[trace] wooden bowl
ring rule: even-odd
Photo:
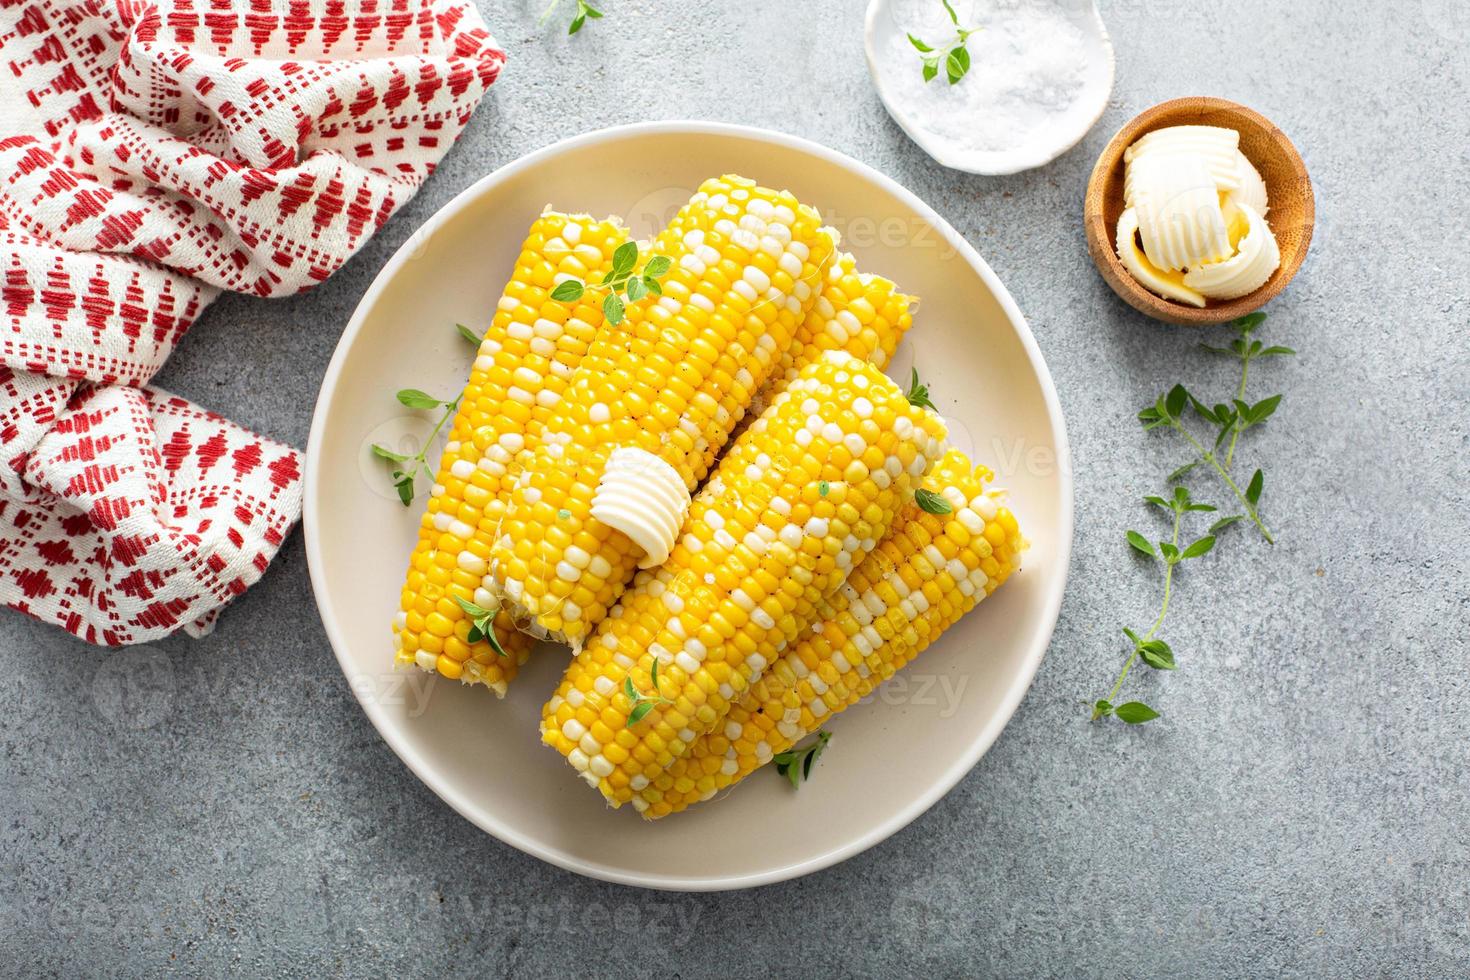
[[[1101,154],[1089,180],[1084,203],[1084,218],[1088,248],[1101,274],[1117,295],[1141,312],[1167,322],[1185,325],[1203,325],[1224,323],[1259,309],[1281,292],[1297,272],[1307,252],[1313,232],[1315,209],[1311,183],[1302,159],[1286,136],[1267,119],[1245,106],[1218,98],[1190,97],[1167,101],[1144,111],[1120,129]],[[1158,297],[1135,280],[1121,263],[1115,248],[1116,225],[1123,210],[1124,150],[1148,131],[1179,125],[1204,125],[1230,128],[1239,131],[1241,152],[1256,166],[1266,184],[1269,201],[1268,221],[1280,247],[1281,264],[1266,283],[1248,295],[1199,308]]]

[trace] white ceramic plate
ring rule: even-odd
[[[558,143],[497,170],[455,198],[404,244],[366,292],[330,363],[316,408],[308,448],[305,529],[312,583],[326,630],[344,672],[372,722],[414,773],[466,818],[516,848],[584,875],[647,887],[710,890],[758,885],[817,871],[870,847],[913,820],[965,775],[997,737],[1028,687],[1051,636],[1061,601],[1072,535],[1072,489],[1067,446],[1058,399],[1036,344],[1012,299],[982,259],[948,224],[904,188],[856,161],[811,143],[766,131],[704,123],[659,123],[604,130]],[[914,329],[890,369],[897,376],[916,363],[953,427],[954,442],[997,471],[1031,545],[1022,571],[921,657],[903,681],[829,723],[835,737],[809,783],[797,792],[773,772],[758,772],[724,797],[659,822],[645,823],[629,808],[611,811],[538,736],[539,710],[568,658],[564,648],[539,650],[505,699],[422,672],[393,670],[389,628],[420,514],[397,503],[385,468],[367,450],[374,440],[412,447],[431,427],[425,417],[398,407],[392,392],[409,385],[448,395],[463,385],[472,352],[451,325],[485,326],[530,223],[548,201],[563,210],[621,214],[640,236],[657,230],[707,175],[736,172],[792,191],[824,212],[865,268],[887,275],[924,298]]]

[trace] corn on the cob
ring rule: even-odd
[[[643,551],[626,535],[593,516],[594,496],[615,450],[642,450],[668,465],[689,492],[698,484],[760,387],[774,370],[815,298],[823,270],[831,261],[835,240],[817,213],[786,193],[764,189],[740,177],[708,180],[653,244],[653,254],[673,260],[659,296],[629,305],[625,322],[595,341],[516,488],[492,554],[492,569],[505,601],[536,633],[579,646],[630,582]],[[676,513],[667,521],[671,532],[683,515]]]
[[[665,565],[644,574],[574,660],[543,712],[542,736],[615,806],[633,799],[701,735],[713,729],[748,686],[816,617],[816,605],[844,582],[855,561],[875,547],[910,494],[911,485],[939,457],[945,430],[937,415],[911,405],[897,386],[874,367],[833,351],[802,372],[727,452],[717,471],[693,503],[677,547]]]
[[[935,515],[910,502],[876,550],[861,562],[841,589],[820,605],[821,627],[787,650],[730,711],[718,729],[696,739],[685,754],[652,780],[631,802],[648,818],[658,818],[714,796],[805,738],[831,716],[855,704],[909,662],[982,599],[999,587],[1018,567],[1023,543],[1013,514],[984,489],[991,472],[973,465],[958,450],[949,450],[922,485],[941,496],[954,508],[948,515]]]
[[[894,283],[880,276],[858,272],[855,257],[842,251],[827,269],[820,293],[798,330],[795,342],[783,355],[780,364],[760,392],[747,418],[752,421],[803,369],[829,350],[842,350],[881,369],[886,367],[901,339],[912,323],[912,309],[918,298],[900,292]]]
[[[589,295],[577,303],[553,301],[550,290],[567,277],[595,282],[611,268],[613,252],[629,235],[616,221],[546,212],[533,223],[476,358],[458,408],[423,519],[393,627],[399,663],[417,665],[466,682],[486,684],[501,695],[536,641],[516,630],[508,610],[499,610],[493,624],[505,656],[498,655],[486,639],[467,642],[472,623],[455,596],[491,610],[497,598],[488,588],[488,557],[517,473],[526,455],[540,445],[541,434],[605,319],[596,299]]]

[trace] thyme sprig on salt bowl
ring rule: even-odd
[[[941,165],[966,172],[999,175],[1041,166],[1076,144],[1105,110],[1112,85],[1114,60],[1106,30],[1093,4],[1003,4],[968,0],[871,0],[865,24],[865,49],[869,70],[884,105],[902,130]]]
[[[929,44],[911,33],[907,33],[908,40],[919,53],[923,64],[922,72],[925,82],[931,81],[937,76],[940,64],[944,64],[949,85],[957,84],[969,71],[971,66],[971,56],[966,46],[967,38],[985,28],[979,26],[968,28],[961,27],[957,13],[948,0],[941,1],[955,29],[954,39],[937,47]]]

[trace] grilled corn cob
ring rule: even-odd
[[[700,736],[714,729],[755,677],[817,619],[816,605],[842,585],[856,560],[876,546],[911,493],[911,486],[941,454],[945,428],[937,415],[911,405],[897,386],[871,365],[834,350],[804,370],[727,452],[713,477],[694,500],[674,555],[656,571],[646,572],[573,661],[543,712],[542,736],[615,806],[635,798]]]
[[[752,400],[790,346],[832,258],[835,241],[816,213],[784,192],[771,191],[736,176],[708,180],[653,244],[653,254],[673,261],[658,296],[628,306],[625,322],[594,342],[515,489],[492,554],[492,569],[504,599],[533,632],[579,646],[627,586],[644,551],[627,535],[594,516],[595,499],[614,451],[641,450],[640,465],[663,466],[660,483],[685,486],[664,522],[671,536],[682,521],[682,508]]]
[[[486,684],[501,695],[536,641],[516,629],[508,610],[497,611],[493,628],[505,655],[498,654],[486,638],[470,642],[471,618],[455,597],[486,609],[496,608],[496,595],[487,589],[490,548],[523,458],[540,444],[540,436],[604,320],[599,304],[591,295],[576,304],[551,300],[550,291],[566,277],[591,280],[608,272],[614,251],[629,235],[617,222],[548,212],[534,221],[470,372],[420,528],[393,627],[399,664],[414,664],[466,682]]]
[[[648,818],[658,818],[714,796],[805,738],[829,717],[855,704],[909,662],[982,599],[999,587],[1018,567],[1023,543],[1014,516],[984,489],[992,474],[951,448],[923,483],[924,488],[941,495],[953,508],[950,514],[935,515],[910,502],[876,550],[861,562],[840,590],[820,605],[821,627],[784,652],[730,711],[719,728],[694,740],[687,752],[634,796],[632,803]]]

